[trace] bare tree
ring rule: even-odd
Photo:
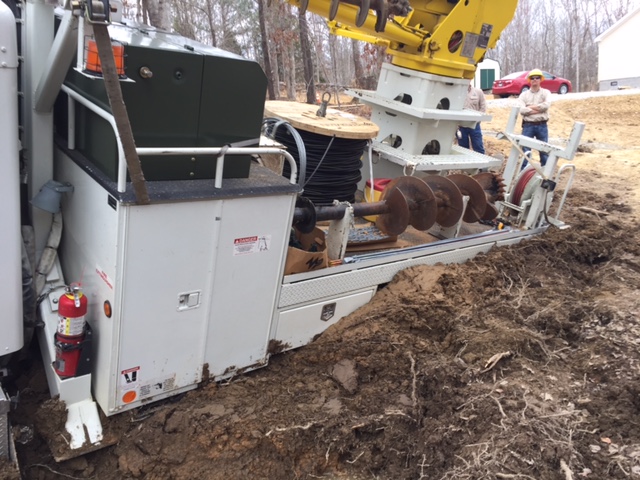
[[[361,55],[360,42],[352,38],[351,44],[354,66],[355,76],[354,83],[356,87],[360,88],[364,88],[363,79],[364,81],[364,70],[361,59]]]
[[[306,88],[306,102],[312,104],[316,103],[317,99],[314,78],[314,70],[311,51],[311,47],[309,39],[309,30],[305,14],[299,11],[298,17],[300,33],[300,45],[303,61],[304,81]]]
[[[271,65],[267,31],[265,20],[265,15],[263,3],[263,0],[257,0],[260,31],[261,35],[261,42],[264,66],[264,70],[267,77],[268,85],[268,98],[273,100],[277,99],[275,90]]]

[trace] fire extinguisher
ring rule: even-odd
[[[55,346],[56,356],[54,364],[54,369],[61,378],[76,377],[80,357],[86,333],[86,322],[85,318],[88,306],[88,300],[81,290],[80,286],[75,284],[66,287],[65,292],[59,299],[58,306],[58,323],[55,335]]]

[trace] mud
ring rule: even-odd
[[[596,148],[575,157],[578,173],[561,216],[572,228],[550,228],[545,234],[513,246],[497,248],[462,265],[411,267],[378,291],[371,302],[330,328],[309,346],[272,356],[267,367],[219,384],[211,382],[177,398],[106,419],[117,444],[59,464],[53,458],[51,439],[60,436],[60,406],[48,398],[46,383],[37,358],[23,362],[24,373],[15,383],[21,402],[12,416],[23,479],[93,478],[100,479],[305,479],[592,479],[640,477],[640,319],[640,233],[637,220],[640,149],[633,124],[622,125],[616,112],[640,111],[640,95],[600,101],[559,102],[553,106],[550,128],[568,137],[566,117],[598,126],[587,128],[585,142],[621,145],[618,150]],[[508,152],[508,144],[488,138],[488,150],[495,154]],[[506,114],[502,110],[493,112],[496,127]],[[10,478],[8,469],[0,466],[0,478]],[[616,118],[608,130],[607,118]]]

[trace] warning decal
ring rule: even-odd
[[[120,382],[123,387],[127,387],[131,388],[137,386],[139,381],[139,373],[140,367],[138,366],[125,370],[121,371]]]
[[[176,389],[176,382],[175,375],[166,377],[153,379],[147,384],[141,385],[140,390],[140,398],[145,398],[151,396],[156,395],[170,391]]]
[[[113,282],[111,279],[103,269],[98,265],[96,265],[96,272],[99,277],[104,281],[109,288],[113,290],[114,286],[113,287]]]
[[[254,236],[238,238],[234,239],[234,256],[239,255],[243,255],[256,253],[270,250],[271,239],[271,235],[263,235],[261,236]]]

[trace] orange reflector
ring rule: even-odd
[[[85,70],[96,73],[102,73],[101,63],[98,55],[97,46],[94,40],[89,40],[86,51]],[[112,48],[114,56],[117,72],[119,76],[125,76],[124,63],[124,45],[116,45],[112,44]]]
[[[112,314],[112,310],[110,302],[107,300],[106,300],[103,305],[104,312],[107,318],[111,318]]]
[[[122,398],[123,403],[130,403],[134,401],[136,399],[137,395],[135,391],[131,390],[125,393]]]

